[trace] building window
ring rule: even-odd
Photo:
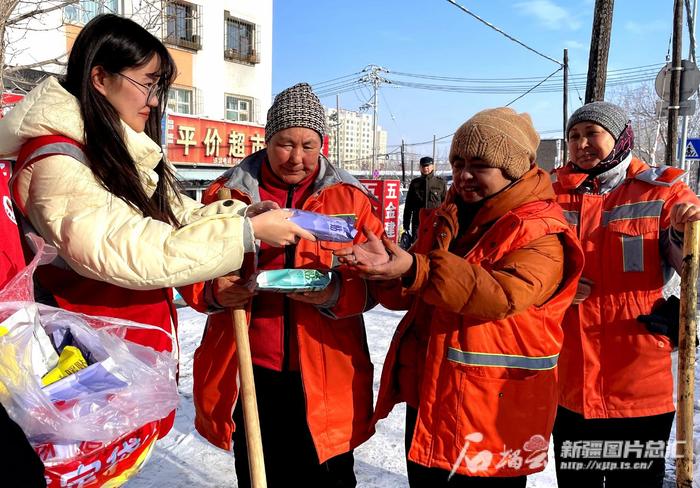
[[[201,19],[199,6],[197,5],[177,0],[166,0],[165,11],[165,36],[164,41],[180,47],[197,50],[201,49]]]
[[[226,102],[225,119],[238,122],[248,122],[252,120],[252,113],[253,103],[252,99],[231,95],[226,95]]]
[[[63,11],[65,21],[70,23],[79,24],[84,24],[88,22],[96,16],[105,13],[117,13],[118,4],[118,0],[80,0],[65,7]]]
[[[167,107],[169,111],[182,114],[194,114],[193,99],[193,92],[191,89],[175,88],[169,88]]]
[[[260,62],[258,53],[256,49],[256,29],[254,24],[233,17],[227,12],[225,12],[225,36],[224,59],[252,64],[256,64]]]

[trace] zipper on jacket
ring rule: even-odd
[[[289,371],[290,340],[290,323],[291,323],[289,298],[285,294],[283,301],[283,371]],[[285,248],[285,253],[284,268],[293,268],[294,266],[295,245],[287,245]],[[292,185],[287,192],[287,197],[285,207],[288,208],[293,208],[293,197],[296,190],[296,185]]]

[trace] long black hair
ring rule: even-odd
[[[138,210],[144,215],[176,226],[180,225],[172,210],[170,199],[180,195],[173,171],[163,157],[155,169],[159,179],[154,195],[150,198],[143,189],[135,162],[128,151],[123,128],[118,112],[93,85],[91,72],[94,67],[101,66],[105,72],[112,74],[120,73],[124,69],[144,66],[156,55],[160,61],[158,88],[158,107],[151,110],[144,132],[157,143],[161,145],[161,121],[165,108],[167,93],[177,74],[175,63],[164,45],[155,37],[134,21],[111,14],[97,16],[85,25],[77,37],[69,56],[66,75],[63,81],[64,88],[78,99],[84,126],[84,150],[94,174],[100,183],[113,194]]]

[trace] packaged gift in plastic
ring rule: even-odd
[[[0,400],[12,419],[18,423],[44,463],[48,486],[66,487],[119,486],[136,473],[147,459],[157,438],[160,421],[176,408],[178,399],[175,377],[177,361],[168,352],[159,352],[123,339],[127,331],[137,329],[153,329],[169,335],[160,328],[117,319],[88,316],[34,303],[32,275],[37,266],[51,261],[56,251],[35,238],[36,255],[32,263],[0,292]]]
[[[306,211],[295,209],[288,209],[294,213],[289,219],[315,236],[318,240],[336,242],[352,242],[358,231],[354,227],[354,216],[330,216],[314,212]]]
[[[331,281],[331,276],[330,272],[324,272],[312,269],[277,269],[260,271],[255,278],[256,282],[255,290],[288,293],[312,291],[319,291],[325,289]]]

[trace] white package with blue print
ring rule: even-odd
[[[318,213],[296,209],[288,209],[294,214],[288,219],[295,223],[315,236],[318,240],[334,242],[352,242],[358,231],[354,227],[354,216],[330,216]]]

